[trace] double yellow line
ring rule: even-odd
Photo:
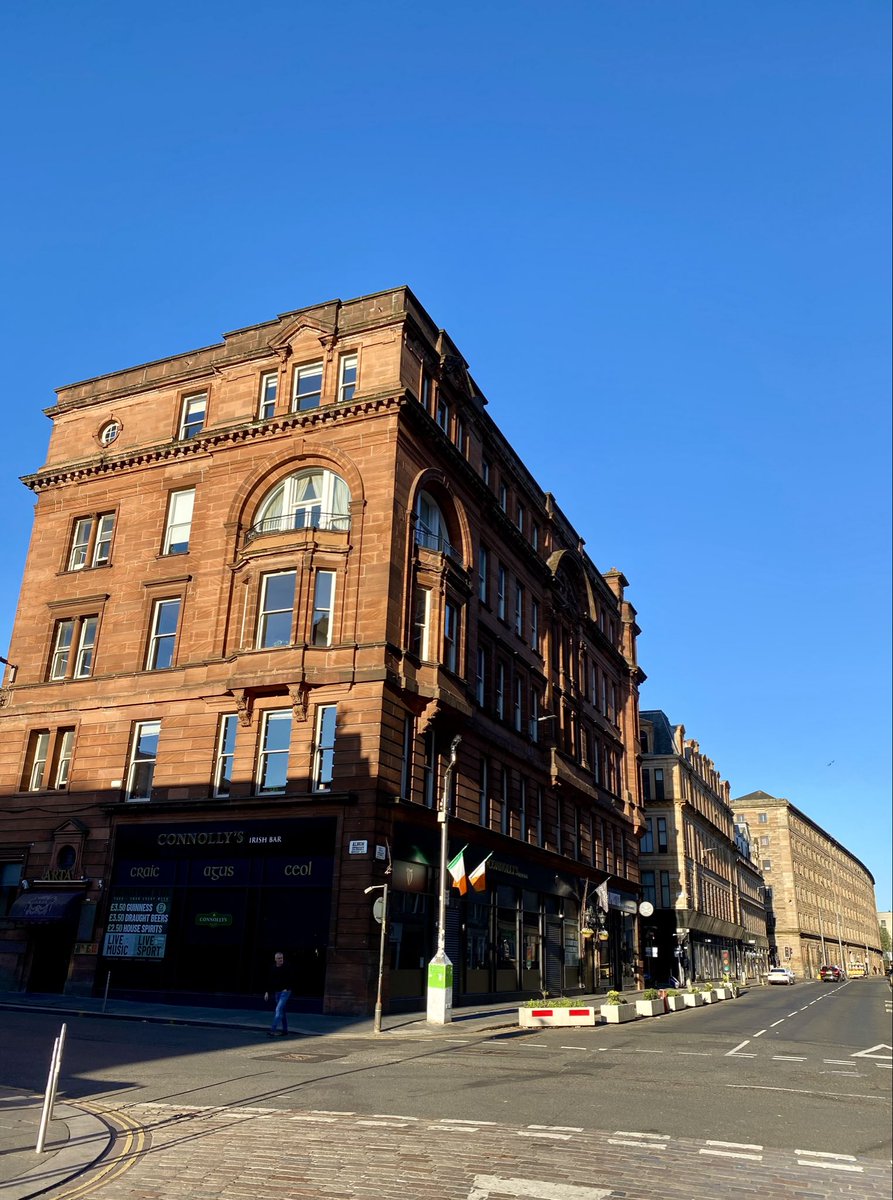
[[[76,1182],[71,1188],[57,1192],[57,1200],[77,1200],[116,1180],[135,1165],[148,1144],[149,1138],[143,1127],[122,1112],[101,1109],[87,1102],[79,1101],[75,1106],[89,1112],[110,1125],[115,1135],[111,1158],[95,1168],[88,1168],[81,1175],[81,1182]],[[124,1135],[119,1144],[119,1135]]]

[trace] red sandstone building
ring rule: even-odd
[[[450,793],[450,855],[464,848],[468,870],[489,856],[483,891],[450,892],[446,949],[455,967],[455,1002],[630,983],[641,974],[634,915],[639,891],[636,840],[643,830],[638,796],[636,623],[620,572],[599,573],[551,495],[541,490],[495,425],[461,355],[406,288],[322,304],[226,335],[222,343],[60,389],[46,464],[25,481],[37,498],[33,534],[0,702],[0,986],[229,1002],[260,992],[271,952],[282,948],[297,966],[299,1007],[367,1011],[377,972],[378,936],[365,886],[391,884],[388,991],[392,1006],[423,1006],[426,966],[435,946],[439,804],[450,742],[462,736]],[[606,880],[610,907],[602,911],[593,893]]]

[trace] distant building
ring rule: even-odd
[[[751,854],[751,841],[745,821],[736,825],[729,803],[729,786],[694,740],[686,738],[684,725],[672,725],[663,711],[649,710],[640,713],[641,784],[646,830],[639,847],[643,899],[654,906],[654,914],[641,920],[646,968],[655,982],[680,979],[746,978],[763,970],[769,958],[762,879]]]
[[[315,305],[225,335],[223,342],[61,388],[45,464],[24,480],[35,496],[34,526],[0,705],[0,988],[78,992],[111,984],[112,993],[223,1004],[259,994],[272,951],[285,950],[296,971],[298,1004],[334,1012],[367,1012],[374,1001],[380,938],[365,887],[390,883],[386,996],[392,1007],[423,1007],[438,897],[439,804],[451,807],[449,857],[463,853],[468,872],[487,861],[480,889],[451,890],[445,925],[456,1003],[634,984],[640,974],[637,940],[639,802],[636,620],[619,570],[599,571],[552,495],[541,489],[495,424],[461,354],[406,287],[350,300]],[[446,770],[455,737],[461,736],[455,773]],[[596,889],[610,879],[607,907],[596,904]]]
[[[864,865],[849,851],[788,800],[757,791],[732,800],[737,820],[746,821],[758,842],[760,866],[766,883],[770,923],[770,950],[775,964],[788,965],[801,977],[813,978],[825,962],[856,972],[862,967],[870,973],[880,969],[882,961],[873,877]]]
[[[880,934],[880,942],[885,964],[889,964],[893,958],[893,912],[887,911],[878,913],[878,922]]]

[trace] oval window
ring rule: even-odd
[[[116,421],[111,421],[102,427],[99,434],[99,440],[103,446],[107,446],[113,443],[117,438],[120,432],[120,423]]]

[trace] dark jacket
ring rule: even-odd
[[[293,980],[291,968],[286,962],[281,966],[273,965],[269,973],[267,986],[266,990],[270,993],[274,993],[286,990],[293,990]]]

